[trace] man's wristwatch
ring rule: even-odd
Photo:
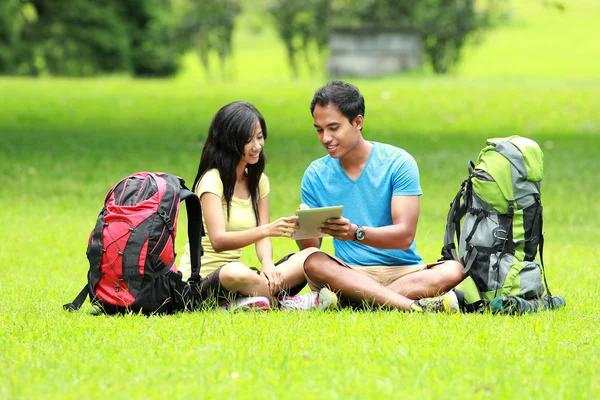
[[[357,229],[354,234],[354,240],[359,242],[364,240],[365,238],[365,232],[362,226],[358,225],[357,224]]]

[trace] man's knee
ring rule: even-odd
[[[461,281],[463,280],[466,275],[463,273],[463,269],[464,269],[463,265],[457,261],[448,261],[449,267],[448,267],[452,272],[453,277],[460,282]]]
[[[307,257],[304,263],[304,271],[307,277],[314,279],[321,279],[326,276],[327,268],[323,268],[327,262],[332,260],[326,255],[322,252],[318,251],[312,251]]]
[[[444,286],[447,286],[447,291],[453,288],[465,279],[466,275],[463,272],[463,265],[456,261],[447,261],[441,265],[444,272],[443,276],[444,282],[443,281]]]

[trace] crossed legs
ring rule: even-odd
[[[325,253],[313,251],[306,259],[304,266],[304,271],[313,289],[328,286],[332,291],[340,293],[342,297],[354,303],[366,302],[373,305],[384,306],[405,310],[410,310],[411,303],[416,299],[435,296],[446,292],[454,287],[464,279],[463,268],[460,263],[453,261],[448,261],[436,264],[429,268],[420,270],[403,276],[385,286],[379,283],[368,275],[340,263]]]
[[[221,267],[219,274],[219,279],[221,286],[231,293],[236,293],[243,296],[260,296],[268,298],[272,306],[277,306],[278,303],[275,297],[271,292],[267,280],[263,277],[240,262],[232,262]],[[277,270],[281,272],[284,284],[280,287],[280,291],[286,291],[292,288],[306,283],[306,278],[304,274],[303,265],[307,257],[319,249],[314,248],[308,248],[294,254],[287,259],[276,266]]]

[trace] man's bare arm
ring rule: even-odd
[[[420,201],[419,196],[394,196],[391,201],[392,225],[381,227],[363,227],[365,234],[365,239],[359,243],[377,248],[388,249],[408,249],[413,242],[415,237],[420,209]],[[323,226],[323,232],[328,234],[340,240],[354,240],[354,235],[357,229],[357,225],[344,217],[339,219],[331,220]]]

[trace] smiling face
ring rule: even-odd
[[[339,110],[335,105],[331,103],[325,106],[315,105],[313,113],[314,125],[318,134],[319,140],[332,158],[342,158],[353,150],[362,138],[361,131],[363,123],[363,115],[358,115],[351,123]]]
[[[244,147],[244,153],[240,161],[246,164],[256,164],[259,160],[259,158],[265,143],[265,140],[260,122],[257,120],[252,134],[248,141]]]

